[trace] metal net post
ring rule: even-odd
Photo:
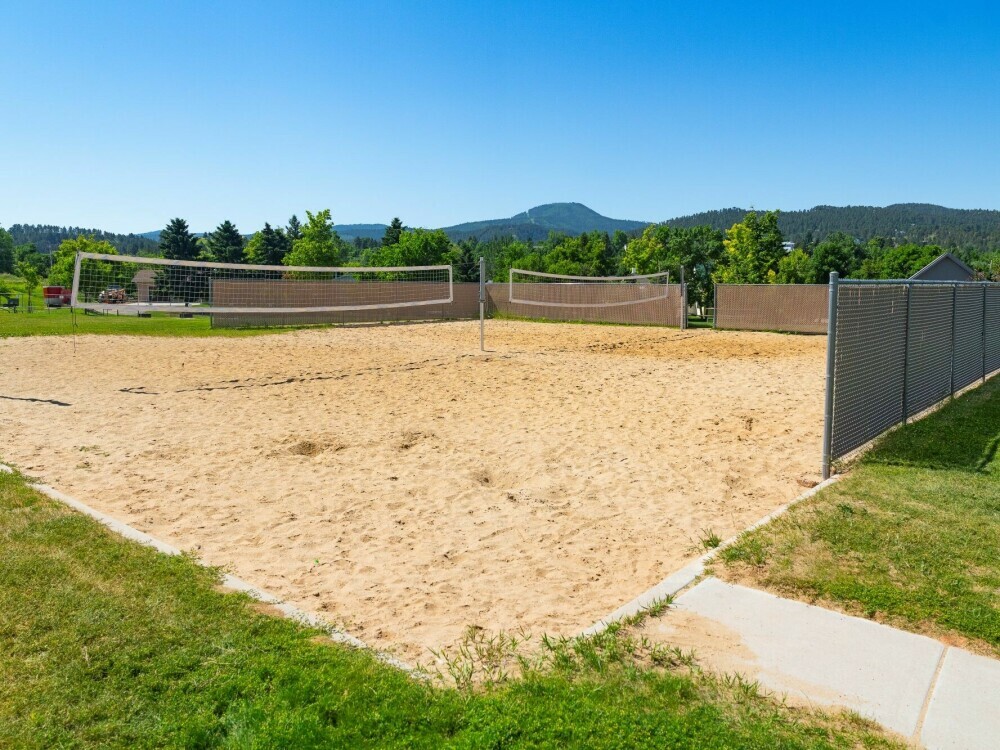
[[[684,266],[681,266],[680,271],[681,301],[681,330],[686,330],[688,327],[688,303],[687,286],[685,280]]]
[[[481,351],[485,351],[484,340],[485,300],[485,257],[481,256],[479,263],[479,305],[480,327],[480,347]]]

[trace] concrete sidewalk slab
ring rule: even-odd
[[[935,640],[752,589],[708,578],[677,598],[674,609],[666,617],[650,622],[648,634],[685,647],[692,646],[705,666],[758,680],[765,687],[799,702],[846,707],[908,737],[916,734],[927,697],[946,647]]]
[[[929,704],[920,738],[929,750],[994,750],[1000,746],[1000,660],[979,656],[951,647],[945,658]]]

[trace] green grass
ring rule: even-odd
[[[90,315],[78,310],[75,314],[68,308],[46,308],[42,291],[45,281],[41,282],[32,296],[32,312],[28,314],[24,283],[21,278],[7,274],[0,274],[0,288],[21,295],[20,307],[15,314],[0,308],[0,338],[46,335],[68,336],[88,334],[201,337],[206,336],[241,337],[288,331],[294,327],[212,329],[209,316],[197,316],[183,320],[176,315],[154,313],[150,318],[142,318],[132,315]]]
[[[12,313],[0,311],[0,337],[17,337],[47,335],[60,335],[64,336],[93,334],[116,335],[180,336],[219,336],[226,337],[256,335],[264,333],[274,333],[285,329],[212,329],[208,316],[198,316],[188,319],[182,319],[174,315],[154,314],[149,318],[141,318],[131,315],[86,315],[78,310],[75,315],[67,308],[47,310],[42,309],[29,314],[24,312]]]
[[[9,274],[0,274],[0,291],[5,295],[9,294],[20,296],[20,308],[22,311],[27,309],[28,301],[28,297],[23,278]],[[41,289],[47,284],[42,279],[32,293],[30,299],[33,309],[44,309],[44,297]]]
[[[862,459],[852,475],[792,509],[776,521],[745,536],[721,554],[724,569],[718,572],[800,597],[836,603],[849,611],[943,638],[1000,656],[1000,460],[996,454],[1000,435],[1000,378],[995,378],[924,419],[888,434]]]
[[[756,686],[736,679],[719,680],[702,675],[671,650],[634,641],[617,628],[593,640],[549,641],[541,659],[523,663],[523,676],[459,690],[416,680],[375,660],[370,654],[335,646],[313,631],[259,612],[245,596],[217,590],[218,573],[183,557],[169,557],[119,538],[94,521],[38,494],[17,475],[0,476],[0,747],[35,748],[145,747],[230,748],[324,747],[433,748],[810,748],[899,747],[863,719],[787,709],[757,694]],[[505,649],[483,639],[469,653],[489,660]]]

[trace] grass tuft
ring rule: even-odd
[[[700,540],[702,547],[707,550],[716,549],[722,544],[722,538],[712,530],[703,530]]]

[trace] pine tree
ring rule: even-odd
[[[225,263],[238,263],[242,261],[244,244],[243,238],[234,224],[226,219],[216,230],[208,235],[205,244],[209,255],[213,261]]]
[[[301,224],[297,216],[293,214],[289,220],[286,232],[285,233],[290,242],[294,242],[302,237]]]
[[[285,232],[280,229],[275,230],[266,222],[264,228],[253,236],[246,247],[245,254],[247,262],[259,265],[281,265],[285,256],[291,250],[291,244]]]
[[[387,247],[398,244],[401,235],[404,230],[403,224],[399,218],[395,216],[390,225],[386,228],[382,242],[383,247]]]
[[[160,233],[159,246],[160,252],[164,258],[182,260],[196,260],[199,250],[197,240],[190,232],[187,222],[179,217],[170,221],[164,231]]]

